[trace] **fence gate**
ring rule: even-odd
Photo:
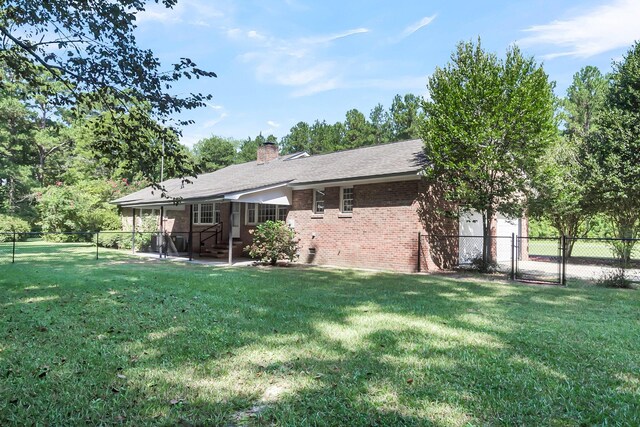
[[[516,280],[529,282],[539,282],[559,285],[563,283],[563,238],[533,237],[525,237],[515,236],[514,259],[514,277]]]

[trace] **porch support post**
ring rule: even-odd
[[[190,216],[189,227],[189,236],[188,240],[189,248],[189,260],[192,261],[193,259],[193,204],[191,204],[190,207],[190,211],[189,218]]]
[[[233,252],[232,254],[233,246],[233,235],[232,230],[233,224],[233,202],[229,202],[229,207],[228,230],[228,263],[231,267],[233,260]]]
[[[132,254],[135,254],[135,242],[136,224],[136,216],[135,211],[136,213],[136,209],[134,206],[132,209],[133,213],[132,220]]]

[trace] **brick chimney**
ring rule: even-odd
[[[264,164],[279,157],[279,154],[277,145],[271,142],[265,142],[264,144],[258,147],[257,152],[257,164]]]

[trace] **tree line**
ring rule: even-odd
[[[415,138],[419,138],[419,125],[424,119],[421,97],[410,93],[402,96],[398,94],[393,98],[390,108],[386,109],[380,102],[370,112],[368,118],[356,108],[346,112],[344,121],[329,124],[324,120],[315,120],[312,124],[302,121],[293,126],[286,135],[279,140],[274,135],[250,137],[244,140],[240,140],[213,135],[197,142],[192,149],[194,162],[202,172],[210,172],[233,164],[256,160],[257,147],[267,142],[278,145],[281,154],[290,154],[298,152],[306,152],[311,155],[320,154],[378,144]]]

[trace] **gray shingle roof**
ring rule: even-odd
[[[183,183],[181,179],[173,179],[162,182],[167,195],[163,199],[159,190],[154,191],[149,187],[113,201],[114,204],[125,205],[164,203],[171,202],[167,198],[180,198],[185,201],[222,198],[226,194],[268,187],[280,184],[287,184],[293,187],[334,181],[342,181],[400,175],[414,175],[425,165],[422,140],[409,140],[319,155],[289,159],[292,156],[285,156],[264,164],[259,164],[255,161],[231,166],[190,179],[192,183]]]

